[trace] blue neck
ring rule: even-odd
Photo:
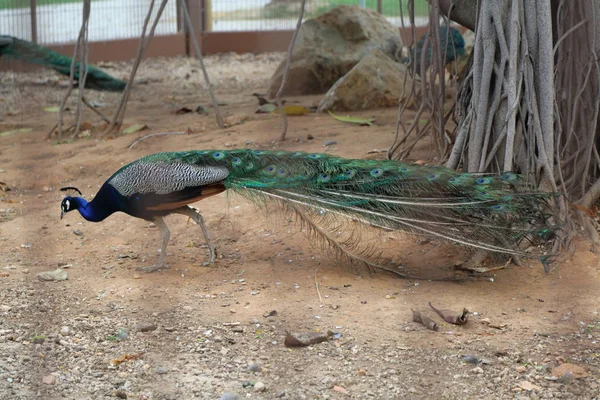
[[[84,198],[76,197],[72,200],[75,201],[78,206],[77,208],[82,217],[89,221],[94,222],[99,222],[103,220],[116,211],[109,208],[99,202],[92,200],[91,202],[87,202]]]

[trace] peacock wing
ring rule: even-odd
[[[128,199],[129,206],[137,211],[144,210],[154,211],[167,210],[173,210],[219,193],[225,190],[223,181],[229,174],[229,170],[223,166],[198,165],[181,162],[156,161],[150,162],[138,161],[127,166],[111,177],[108,182],[122,196]]]

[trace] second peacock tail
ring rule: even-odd
[[[362,225],[389,230],[425,235],[492,252],[519,255],[526,255],[514,246],[525,237],[549,237],[557,227],[549,222],[546,203],[554,194],[529,191],[514,172],[492,175],[460,173],[440,167],[416,165],[390,160],[347,159],[325,154],[281,151],[213,150],[157,153],[144,157],[123,167],[107,180],[92,202],[75,207],[63,203],[63,212],[76,208],[89,220],[98,221],[118,210],[150,221],[174,211],[184,214],[179,208],[214,194],[227,190],[237,193],[263,209],[271,202],[292,213],[319,238],[338,253],[376,268],[393,269],[381,264],[370,247],[365,248],[353,234],[339,241],[340,221],[352,221],[351,225]],[[68,197],[70,204],[79,198]]]
[[[72,58],[58,53],[44,46],[28,41],[5,35],[0,35],[0,56],[10,57],[24,62],[44,66],[50,68],[63,75],[70,76]],[[123,91],[127,83],[115,78],[95,67],[88,65],[88,71],[85,86],[86,88],[105,91]],[[74,80],[79,80],[79,63],[77,62],[75,66],[74,75]]]
[[[441,47],[441,58],[444,65],[459,59],[466,55],[465,41],[459,30],[454,27],[448,29],[448,25],[441,25],[439,31]],[[431,65],[432,59],[432,46],[430,42],[426,47],[426,53],[423,55],[423,49],[430,34],[425,34],[417,43],[414,50],[409,48],[409,56],[401,60],[405,63],[409,63],[409,60],[414,58],[412,65],[415,73],[420,74],[422,61],[426,70]]]

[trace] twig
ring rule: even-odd
[[[315,278],[315,285],[317,293],[319,298],[320,304],[323,304],[323,300],[320,292],[319,285],[317,278],[317,272],[319,268],[317,267],[314,272]]]
[[[191,19],[189,15],[185,0],[180,0],[179,2],[182,10],[185,22],[187,26],[188,32],[191,36],[197,58],[200,64],[201,70],[202,70],[212,104],[216,114],[217,124],[222,129],[226,128],[219,108],[218,102],[213,92],[212,87],[207,70],[205,66],[202,54]]]
[[[82,120],[82,108],[84,93],[85,82],[86,82],[88,71],[88,30],[90,11],[90,4],[91,0],[84,0],[82,22],[79,38],[80,43],[79,48],[80,53],[79,58],[79,77],[78,82],[79,86],[75,128],[71,138],[75,138],[79,134]]]
[[[74,81],[75,67],[78,53],[78,49],[80,44],[81,30],[79,36],[75,44],[74,49],[73,56],[70,67],[69,84],[66,92],[61,101],[59,108],[58,120],[57,125],[57,134],[59,142],[62,138],[63,128],[63,118],[65,105],[67,100],[70,96],[72,92],[74,85]],[[49,138],[54,130],[54,129],[49,132]]]
[[[162,0],[153,24],[146,38],[146,31],[154,6],[155,0],[151,0],[146,18],[145,19],[138,47],[135,61],[131,71],[130,76],[121,98],[118,108],[104,133],[106,135],[119,128],[122,124],[128,100],[133,82],[142,58],[154,35],[154,32],[163,12],[168,0]]]
[[[181,135],[188,134],[188,132],[161,132],[157,133],[154,133],[146,135],[137,139],[131,143],[128,147],[128,149],[131,149],[140,142],[150,138],[153,137],[159,136],[174,135]]]
[[[288,78],[292,55],[293,50],[296,39],[297,39],[298,33],[302,23],[305,7],[306,0],[302,0],[300,7],[300,13],[295,30],[288,49],[285,67],[284,68],[281,84],[277,92],[276,96],[276,100],[278,107],[282,120],[283,125],[280,140],[284,142],[287,131],[288,124],[286,114],[285,114],[281,97]]]
[[[110,123],[110,121],[103,113],[90,103],[88,101],[85,97],[82,97],[82,100],[84,104],[88,107],[95,113],[103,119],[106,123]]]

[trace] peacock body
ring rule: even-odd
[[[0,35],[0,56],[10,57],[20,61],[48,67],[63,75],[70,76],[70,71],[72,58],[56,52],[48,48],[32,42],[5,35]],[[115,78],[95,67],[88,65],[88,71],[85,84],[86,88],[105,91],[123,91],[127,83]],[[79,81],[79,69],[80,65],[78,61],[75,66],[74,79]]]
[[[214,252],[200,213],[187,205],[227,190],[240,194],[261,207],[272,201],[292,213],[337,252],[372,266],[386,268],[369,259],[367,249],[360,249],[360,241],[354,240],[339,242],[331,232],[339,229],[338,220],[348,220],[383,229],[425,235],[492,252],[523,255],[512,246],[526,236],[549,236],[554,230],[544,210],[546,201],[552,194],[529,191],[514,172],[492,175],[459,173],[442,167],[415,165],[391,160],[346,159],[326,154],[278,151],[212,150],[158,153],[146,156],[121,168],[108,179],[90,203],[80,197],[65,196],[61,205],[62,214],[77,209],[86,220],[97,222],[116,212],[121,212],[153,222],[160,228],[163,242],[159,263],[149,271],[164,267],[164,256],[170,233],[162,218],[175,212],[192,217],[203,229],[213,260]]]
[[[465,56],[466,51],[464,39],[459,30],[453,27],[448,28],[448,25],[441,25],[439,29],[443,64],[445,65],[462,57]],[[429,32],[417,42],[415,50],[409,49],[409,57],[405,57],[402,61],[407,64],[414,56],[413,69],[417,74],[421,73],[421,64],[423,60],[423,49],[429,36]],[[425,69],[426,69],[431,65],[432,55],[432,47],[430,42],[426,48],[426,54],[424,55]]]

